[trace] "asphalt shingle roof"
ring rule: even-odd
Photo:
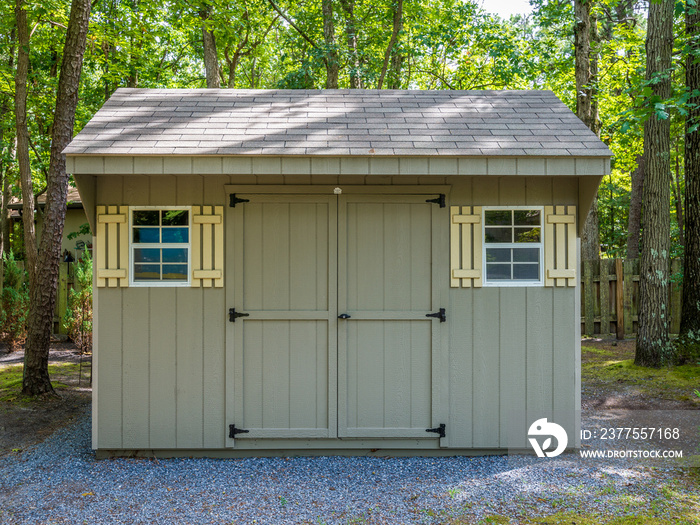
[[[445,91],[325,90],[133,89],[123,88],[117,90],[64,151],[70,155],[219,155],[458,156],[491,156],[610,157],[611,151],[550,91]]]

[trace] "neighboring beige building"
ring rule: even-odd
[[[602,176],[609,172],[610,151],[549,91],[276,91],[119,89],[67,147],[68,171],[74,174],[95,238],[93,445],[99,455],[120,454],[230,456],[272,454],[473,454],[528,447],[527,433],[530,423],[545,416],[566,428],[575,447],[580,409],[580,318],[579,233]]]
[[[64,228],[64,232],[61,250],[63,254],[68,250],[74,258],[79,257],[85,248],[91,249],[92,237],[89,235],[80,235],[73,239],[68,239],[68,235],[75,232],[79,232],[82,226],[87,223],[87,219],[79,193],[77,188],[69,188],[67,199],[67,207]],[[20,223],[20,228],[16,230],[21,234],[22,231],[21,226],[23,204],[21,200],[15,199],[8,206],[11,211],[10,219],[11,221]],[[40,238],[43,222],[41,214],[37,213],[35,216],[36,220],[36,228],[37,238]],[[37,199],[39,207],[44,208],[46,201],[46,194],[41,194]]]

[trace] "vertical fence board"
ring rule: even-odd
[[[625,260],[623,266],[624,266],[623,275],[624,314],[625,324],[625,334],[632,334],[634,331],[634,324],[633,317],[634,313],[633,302],[634,283],[633,279],[634,273],[634,260]]]
[[[619,340],[624,339],[624,328],[625,324],[624,309],[624,291],[623,268],[623,263],[622,259],[616,259],[615,263],[616,285],[615,283],[616,328],[616,338]]]
[[[610,263],[613,261],[609,259],[601,259],[599,262],[599,275],[600,279],[599,283],[600,317],[600,334],[605,335],[610,334]]]
[[[582,295],[584,299],[584,304],[585,326],[584,332],[587,336],[595,333],[595,290],[593,278],[593,267],[594,261],[587,260],[583,262],[583,291]]]

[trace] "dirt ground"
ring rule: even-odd
[[[71,422],[89,406],[91,398],[91,388],[89,384],[90,364],[90,356],[83,356],[82,379],[78,385],[78,366],[64,366],[72,364],[77,365],[80,360],[79,352],[72,343],[57,342],[52,344],[50,352],[50,366],[56,365],[51,378],[56,390],[57,396],[45,396],[32,400],[19,396],[8,399],[0,399],[0,455],[22,450],[34,443],[42,441],[57,429]],[[0,348],[0,372],[15,368],[23,363],[24,355],[23,349],[11,353],[4,348]]]
[[[636,341],[632,339],[618,341],[614,339],[582,339],[582,410],[604,409],[669,410],[700,409],[700,401],[689,389],[670,381],[658,381],[656,376],[651,373],[646,377],[638,370],[627,375],[610,373],[610,368],[614,372],[616,366],[607,364],[626,360],[634,360]]]

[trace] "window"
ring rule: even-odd
[[[191,213],[189,207],[177,207],[159,208],[153,207],[135,208],[131,207],[130,221],[131,285],[164,286],[190,285],[190,235]]]
[[[490,207],[483,210],[483,222],[485,285],[493,286],[534,285],[542,284],[542,225],[543,209],[536,207]]]

